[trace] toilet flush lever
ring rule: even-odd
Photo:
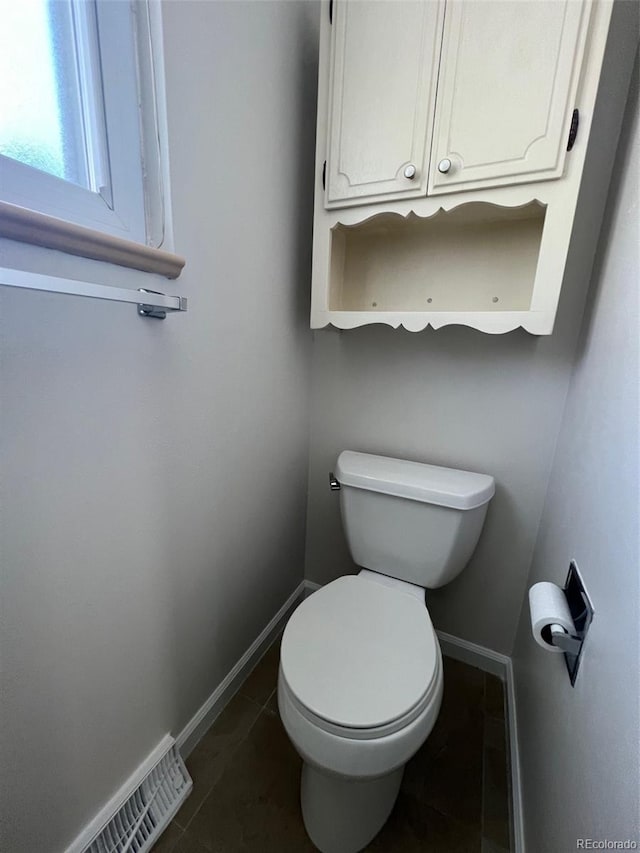
[[[331,491],[341,489],[340,483],[334,475],[332,471],[329,474],[329,483]]]

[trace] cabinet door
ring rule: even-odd
[[[426,194],[431,129],[442,35],[444,3],[416,0],[334,0],[330,69],[330,92],[325,203],[328,208],[383,198],[415,197]]]
[[[447,3],[429,182],[429,194],[550,179],[562,176],[568,137],[591,4],[579,0],[496,0],[492,3],[473,0],[451,0]]]

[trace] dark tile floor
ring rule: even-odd
[[[186,761],[194,783],[193,791],[153,850],[159,853],[313,853],[315,849],[306,836],[299,809],[299,782],[301,761],[289,741],[278,716],[276,686],[280,642],[275,643]],[[501,853],[510,850],[510,786],[503,686],[499,679],[446,657],[444,664],[445,692],[439,719],[427,741],[406,768],[399,798],[388,822],[367,849],[371,853]]]

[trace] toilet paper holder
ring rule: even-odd
[[[569,634],[559,625],[550,625],[550,642],[563,651],[572,687],[575,685],[585,639],[593,618],[594,611],[593,606],[584,586],[575,561],[571,561],[567,578],[564,588],[564,592],[574,625],[575,633]]]

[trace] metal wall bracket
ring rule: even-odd
[[[559,626],[551,631],[551,641],[554,645],[563,650],[572,687],[575,685],[585,639],[593,618],[594,610],[577,568],[576,563],[572,560],[565,585],[564,591],[575,629],[575,635],[566,633]]]
[[[171,308],[154,304],[144,303],[138,303],[138,313],[140,316],[158,319],[165,319],[168,311],[187,311],[187,301],[185,297],[171,297],[178,300],[178,308]],[[138,292],[146,294],[150,294],[156,296],[166,296],[163,293],[139,287]]]
[[[551,626],[550,635],[551,633],[551,643],[555,646],[563,650],[567,654],[574,656],[578,656],[582,645],[582,641],[579,637],[566,633],[564,629],[559,625]]]

